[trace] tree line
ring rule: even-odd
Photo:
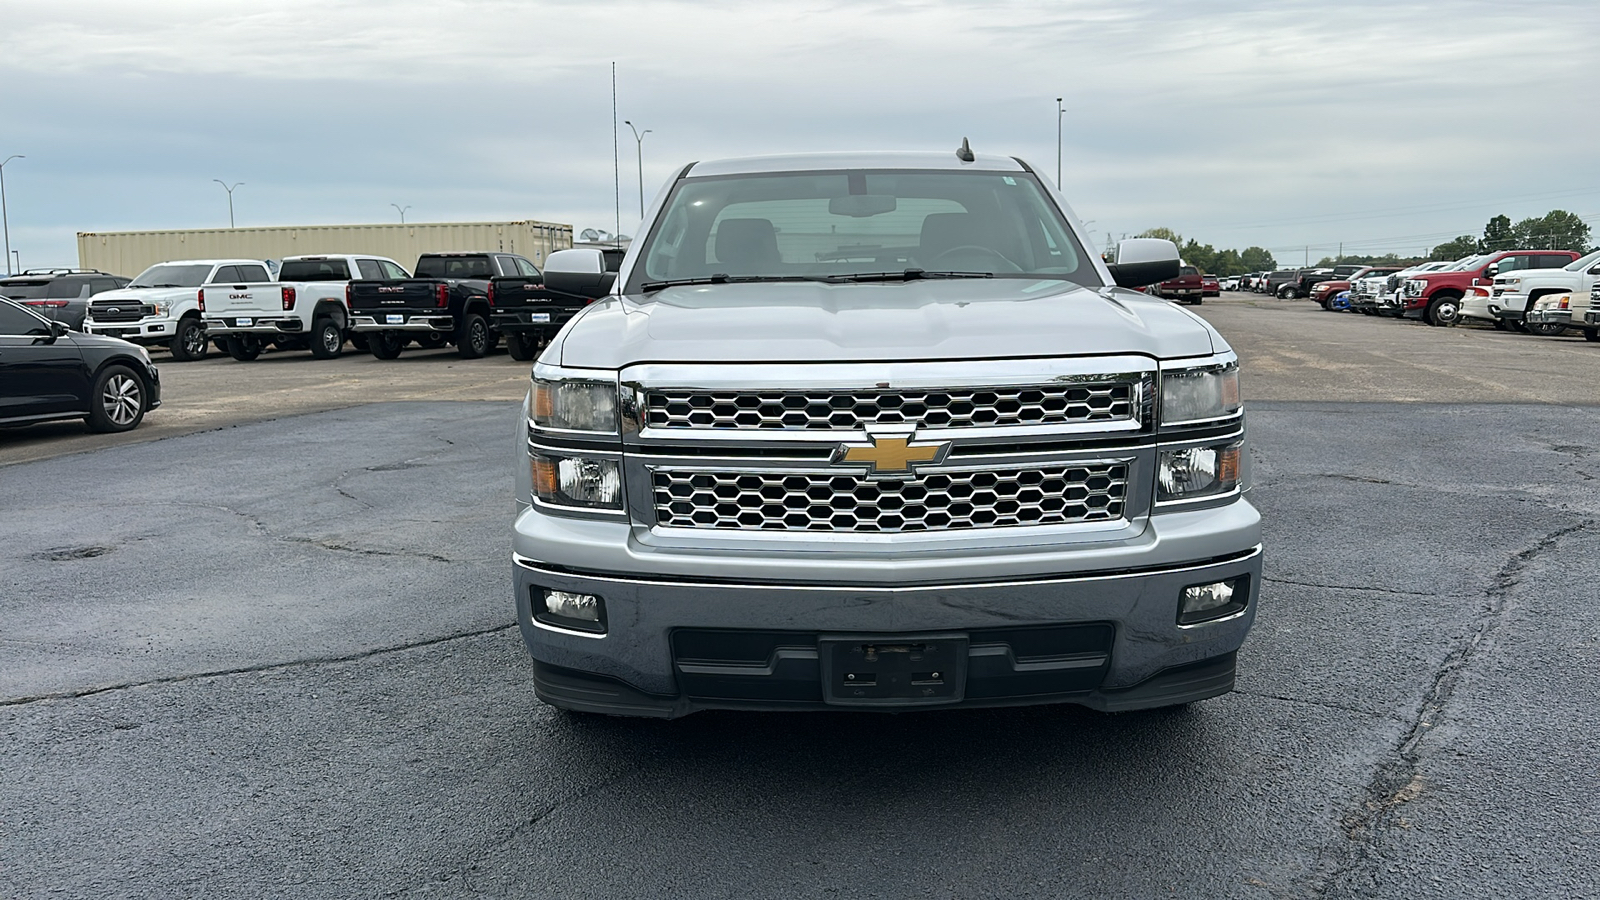
[[[1203,273],[1225,277],[1253,272],[1274,270],[1277,266],[1272,254],[1263,248],[1252,246],[1240,251],[1232,249],[1218,250],[1209,244],[1202,244],[1192,239],[1185,241],[1180,235],[1168,228],[1156,227],[1141,232],[1135,237],[1146,238],[1159,238],[1171,241],[1180,248],[1180,255],[1186,264],[1195,266]]]
[[[1318,260],[1316,267],[1326,267],[1341,264],[1386,265],[1412,265],[1433,260],[1453,260],[1472,255],[1515,249],[1572,250],[1582,255],[1597,248],[1590,245],[1591,227],[1575,214],[1557,209],[1538,217],[1530,217],[1514,223],[1507,215],[1496,215],[1488,221],[1481,236],[1462,235],[1432,248],[1426,257],[1404,256],[1397,254],[1328,256]],[[1167,239],[1179,246],[1182,259],[1202,272],[1223,277],[1277,269],[1277,264],[1271,253],[1260,247],[1249,247],[1242,251],[1215,249],[1212,245],[1184,239],[1170,228],[1154,227],[1140,233],[1135,237]]]

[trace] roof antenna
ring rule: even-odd
[[[962,145],[956,151],[956,155],[958,159],[964,162],[974,162],[975,156],[969,145],[967,137],[963,137]]]

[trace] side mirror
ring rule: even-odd
[[[607,271],[604,251],[593,248],[579,248],[556,251],[547,257],[543,272],[545,289],[595,299],[608,295],[615,283],[616,271]]]
[[[1168,240],[1152,238],[1131,238],[1117,243],[1116,261],[1107,266],[1116,284],[1122,287],[1137,288],[1157,283],[1178,276],[1180,269],[1179,252],[1175,244]]]
[[[66,323],[58,321],[51,321],[50,328],[53,338],[57,338],[68,335],[72,329]]]
[[[1589,269],[1587,274],[1594,275],[1600,275],[1600,264],[1597,264]]]
[[[1500,263],[1495,263],[1488,266],[1484,271],[1484,277],[1492,279],[1500,272]]]

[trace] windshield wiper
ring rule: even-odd
[[[654,292],[668,287],[741,283],[813,282],[830,282],[833,278],[825,276],[763,276],[733,276],[718,273],[709,276],[646,282],[641,285],[641,290],[646,293]]]
[[[830,280],[856,283],[906,281],[925,279],[975,278],[992,278],[996,276],[991,272],[961,271],[929,271],[918,268],[908,268],[899,272],[860,273],[830,276]]]

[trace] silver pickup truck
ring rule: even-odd
[[[1016,158],[970,154],[811,154],[695,163],[679,169],[653,205],[618,273],[585,248],[552,254],[544,271],[548,288],[598,297],[563,329],[538,359],[517,432],[517,495],[512,564],[517,614],[542,700],[568,710],[671,718],[702,709],[912,709],[1062,703],[1119,711],[1187,703],[1232,690],[1237,652],[1254,618],[1262,565],[1260,517],[1248,500],[1249,466],[1235,352],[1202,318],[1131,289],[1176,275],[1179,253],[1168,240],[1125,240],[1110,265],[1091,253],[1082,224],[1034,168]]]

